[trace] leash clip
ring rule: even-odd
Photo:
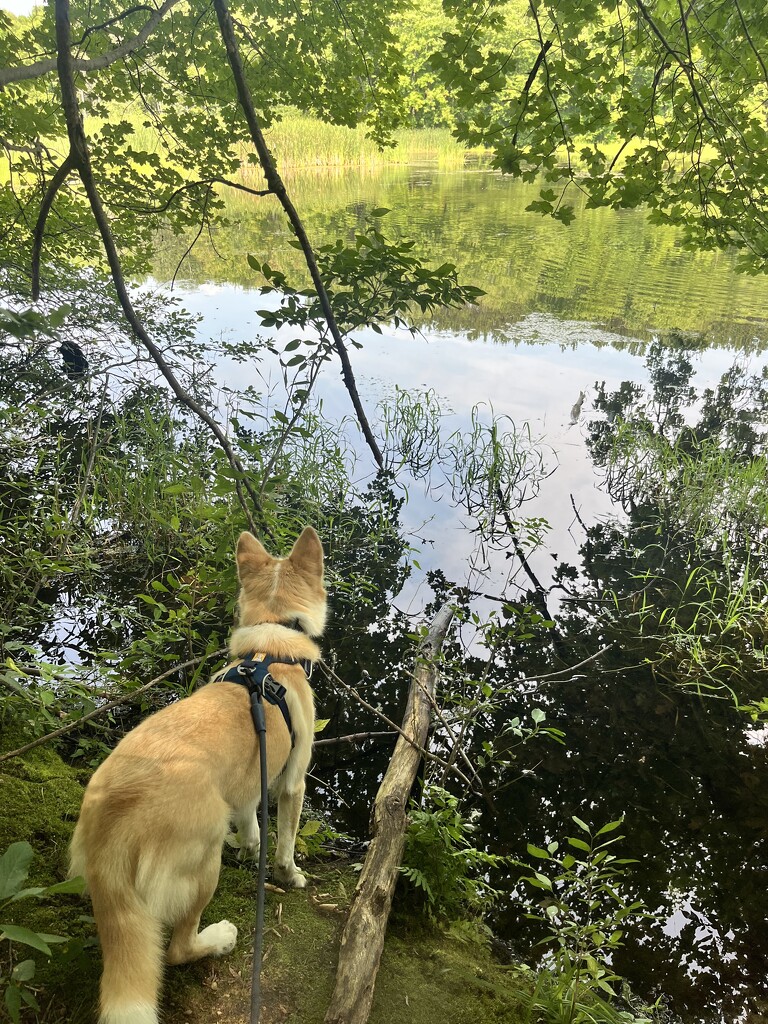
[[[249,682],[249,690],[258,692],[261,697],[265,696],[266,686],[268,681],[274,682],[272,675],[267,670],[261,679],[256,679],[253,666],[242,663],[237,666],[237,673],[241,676],[248,678]]]

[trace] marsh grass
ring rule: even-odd
[[[393,147],[382,150],[368,137],[363,126],[352,129],[324,123],[293,110],[284,110],[280,120],[267,132],[267,140],[282,165],[288,167],[377,166],[392,164],[410,164],[429,161],[445,167],[463,167],[468,161],[480,159],[485,151],[478,149],[468,150],[453,138],[449,129],[404,129],[395,134]]]
[[[289,107],[279,112],[279,119],[265,132],[266,140],[281,170],[345,168],[354,167],[363,171],[384,166],[429,163],[448,168],[462,168],[468,163],[476,164],[489,158],[488,152],[480,148],[468,149],[455,139],[448,128],[418,129],[403,129],[395,133],[393,146],[382,150],[367,135],[364,127],[351,128],[325,123]],[[133,105],[115,110],[115,115],[132,124],[131,146],[139,152],[156,153],[167,163],[173,162],[155,129],[145,125],[146,115],[138,106]],[[242,181],[251,186],[264,180],[253,146],[242,143],[239,148]],[[97,131],[105,122],[92,118],[89,123],[90,131]]]

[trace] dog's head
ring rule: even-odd
[[[326,614],[326,594],[323,584],[323,551],[319,537],[313,528],[306,526],[287,558],[276,558],[270,555],[259,541],[250,532],[243,532],[239,537],[236,554],[237,567],[241,588],[239,596],[239,626],[249,626],[265,623],[289,623],[296,621],[309,636],[318,637],[324,629]]]

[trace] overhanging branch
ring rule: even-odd
[[[71,60],[73,73],[86,73],[100,70],[123,58],[141,48],[164,16],[180,0],[166,0],[150,17],[139,32],[134,36],[120,44],[113,50],[93,58]],[[11,83],[35,79],[58,69],[58,57],[44,59],[28,65],[0,68],[0,88]],[[71,40],[66,46],[71,46]]]
[[[379,468],[384,469],[384,460],[370,426],[358,392],[350,360],[316,261],[315,255],[302,222],[289,196],[264,139],[246,78],[231,17],[225,0],[213,0],[221,33],[234,79],[241,107],[245,116],[253,142],[262,165],[269,189],[276,195],[288,218],[295,235],[300,244],[336,350],[342,365],[342,374],[345,385],[352,401],[360,428]]]
[[[131,302],[114,239],[94,178],[75,85],[73,61],[70,48],[69,0],[55,0],[57,63],[63,106],[71,150],[67,159],[78,173],[86,193],[93,216],[99,230],[117,295],[124,314],[134,333],[147,350],[179,401],[207,425],[215,437],[236,474],[235,484],[240,501],[252,531],[256,528],[246,500],[246,492],[258,513],[263,512],[258,495],[248,480],[245,470],[229,440],[211,414],[184,389],[160,350],[147,333]],[[264,521],[261,530],[272,536]]]

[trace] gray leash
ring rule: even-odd
[[[268,790],[266,744],[266,730],[264,710],[261,700],[261,690],[258,686],[250,691],[252,717],[259,741],[260,753],[261,792],[260,815],[260,841],[257,888],[257,903],[256,924],[253,941],[253,956],[251,986],[250,1024],[259,1024],[261,1003],[261,973],[263,945],[266,871],[268,832]]]

